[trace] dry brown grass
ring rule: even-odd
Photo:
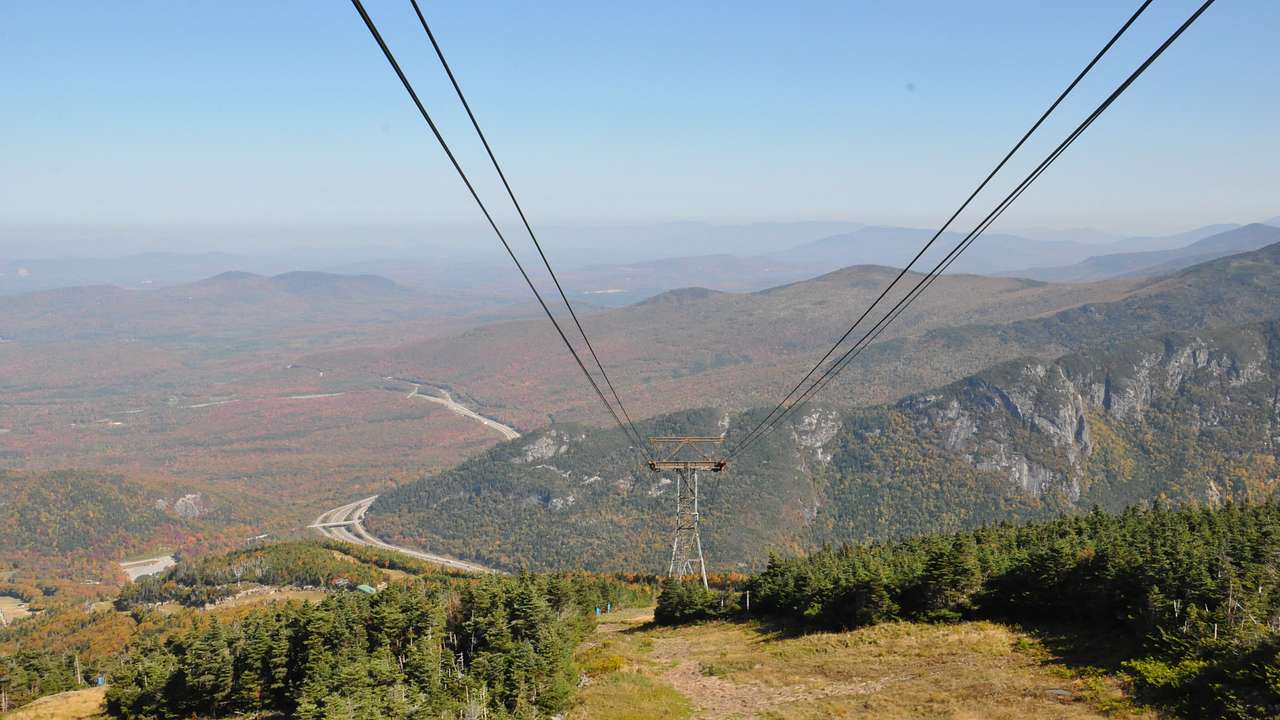
[[[242,595],[229,598],[218,603],[218,608],[229,608],[290,601],[312,602],[318,603],[328,595],[324,590],[288,588],[271,588],[264,592]]]
[[[581,652],[582,663],[597,668],[613,666],[622,657],[622,668],[600,674],[582,694],[571,718],[626,718],[636,720],[666,717],[790,720],[829,718],[945,718],[954,720],[1048,718],[1079,720],[1091,718],[1154,718],[1127,702],[1115,678],[1097,675],[1086,677],[1062,666],[1037,640],[1015,629],[983,621],[956,625],[888,624],[846,633],[819,633],[796,637],[778,636],[756,625],[716,623],[676,629],[641,627],[636,619],[630,632],[616,632],[626,624],[613,623]],[[682,714],[679,698],[688,704]]]
[[[26,617],[31,614],[26,603],[14,597],[5,595],[0,595],[0,611],[7,622],[12,622]]]
[[[82,720],[101,716],[104,708],[105,688],[94,687],[82,690],[70,691],[44,697],[4,715],[4,720]]]

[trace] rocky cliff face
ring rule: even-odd
[[[841,430],[841,417],[838,412],[830,409],[814,409],[800,417],[791,427],[792,439],[804,458],[805,451],[812,452],[813,460],[820,464],[829,463],[832,456],[828,446]]]
[[[1012,488],[1036,498],[1055,493],[1073,503],[1081,498],[1095,444],[1092,439],[1097,423],[1134,431],[1144,427],[1154,409],[1164,412],[1176,409],[1174,421],[1197,435],[1219,429],[1249,433],[1259,393],[1267,399],[1265,446],[1275,448],[1280,420],[1280,392],[1277,388],[1277,322],[1215,332],[1167,335],[1063,358],[1053,362],[1029,360],[1006,363],[932,393],[906,398],[898,406],[912,417],[918,433],[950,451],[961,454],[975,469],[1005,473]]]

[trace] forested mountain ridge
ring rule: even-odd
[[[1016,498],[1034,511],[1083,509],[1096,504],[1111,510],[1156,499],[1215,504],[1230,498],[1260,500],[1275,493],[1277,436],[1280,432],[1280,324],[1274,321],[1200,333],[1172,333],[1067,356],[1053,362],[1030,359],[1006,363],[935,391],[913,396],[894,405],[852,414],[851,433],[832,461],[841,467],[828,495],[835,536],[869,537],[930,529],[930,514],[905,512],[921,503],[964,524],[1001,518],[978,494],[951,508],[944,491],[926,492],[919,502],[903,502],[903,491],[929,487],[929,477],[917,478],[922,468],[902,464],[902,454],[922,453],[935,459],[950,458],[940,469],[924,472],[949,485],[971,473],[996,479],[1007,498]]]
[[[9,560],[21,559],[39,566],[71,566],[71,560],[94,559],[114,565],[116,561],[157,544],[170,545],[182,541],[194,543],[196,537],[210,529],[204,518],[210,511],[208,498],[171,487],[166,494],[118,475],[83,471],[39,472],[12,472],[0,470],[0,509],[6,520],[0,524],[0,554]]]
[[[1168,331],[1189,331],[1256,320],[1274,319],[1280,305],[1280,241],[1255,251],[1237,254],[1200,264],[1170,275],[1145,282],[1118,300],[1102,303],[1088,303],[1043,317],[1013,322],[1004,332],[1024,343],[1045,343],[1081,349],[1097,343]]]
[[[973,324],[926,330],[917,337],[877,343],[852,364],[850,370],[860,370],[875,383],[888,383],[895,374],[914,392],[926,389],[919,382],[942,373],[931,370],[931,363],[971,365],[977,357],[1007,355],[984,365],[1023,356],[1051,358],[1097,346],[1165,332],[1193,331],[1273,319],[1280,315],[1280,242],[1261,249],[1204,263],[1165,277],[1143,281],[1121,297],[1103,302],[1086,302],[1070,308],[998,324]],[[910,354],[912,362],[889,364],[887,360]]]
[[[1276,450],[1280,424],[1280,324],[1274,321],[1214,331],[1167,334],[1048,361],[1033,359],[1008,362],[942,388],[887,405],[843,411],[821,406],[811,408],[740,456],[722,476],[704,475],[704,544],[719,567],[758,560],[771,548],[793,549],[828,543],[894,536],[1102,506],[1111,510],[1156,499],[1206,503],[1269,497],[1276,488]],[[372,506],[368,526],[386,537],[508,567],[659,568],[670,523],[672,480],[644,469],[618,432],[563,426],[525,435],[441,474],[386,493]],[[741,414],[703,410],[670,414],[643,423],[642,434],[704,433],[709,427],[725,431],[730,447],[764,411]]]
[[[927,330],[917,335],[878,341],[851,363],[847,372],[824,393],[828,400],[844,405],[865,403],[869,395],[881,402],[895,401],[1019,357],[1053,358],[1160,333],[1196,332],[1280,317],[1280,244],[1274,244],[1257,251],[1226,257],[1189,268],[1169,276],[1145,281],[1116,300],[1084,303],[1072,308],[1002,323],[973,324]]]
[[[384,493],[375,503],[365,525],[386,540],[398,539],[446,553],[475,558],[506,568],[605,567],[638,571],[655,569],[668,535],[667,518],[672,504],[673,480],[650,472],[620,433],[571,425],[558,425],[498,446],[443,473]],[[704,491],[711,504],[734,507],[741,524],[719,526],[703,539],[710,553],[728,544],[734,557],[744,557],[743,549],[757,543],[789,547],[789,527],[802,521],[802,508],[812,503],[813,493],[802,477],[777,482],[771,473],[737,473],[723,482],[704,476]],[[730,420],[727,416],[705,409],[677,413],[641,423],[643,434],[686,434]],[[789,459],[799,462],[798,452]]]

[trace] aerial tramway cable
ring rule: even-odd
[[[560,337],[598,397],[630,442],[635,442],[634,447],[645,461],[649,458],[641,437],[633,438],[628,427],[622,421],[575,349],[516,255],[438,128],[436,124],[360,0],[351,0],[354,6],[432,133],[517,268]]]
[[[1075,77],[970,194],[897,275],[866,308],[850,327],[796,384],[778,404],[737,444],[742,447],[753,442],[756,435],[761,432],[780,411],[784,411],[787,403],[838,349],[923,256],[1028,140],[1151,4],[1154,0],[1144,0],[1139,7]]]
[[[1207,0],[1181,25],[1132,73],[990,213],[901,299],[890,310],[878,323],[833,363],[789,406],[769,422],[768,416],[727,457],[735,457],[778,425],[785,417],[804,404],[825,386],[855,358],[890,324],[988,228],[1036,179],[1178,39],[1216,0]]]
[[[424,15],[417,0],[409,0],[431,44],[488,156],[554,284],[609,390],[637,442],[642,442],[642,437],[636,428],[570,302],[505,174],[462,90],[458,81]]]

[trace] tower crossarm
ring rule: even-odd
[[[713,468],[709,466],[696,468],[717,471],[723,468],[724,463],[719,457],[713,457],[713,452],[717,453],[724,440],[722,436],[659,436],[650,438],[650,442],[658,452],[658,457],[649,463],[652,470],[677,469],[684,466],[668,465],[674,462],[689,462],[718,463],[719,467]]]
[[[721,460],[680,461],[666,460],[653,460],[648,463],[651,470],[658,471],[703,470],[701,471],[720,472],[726,466],[726,462]]]

